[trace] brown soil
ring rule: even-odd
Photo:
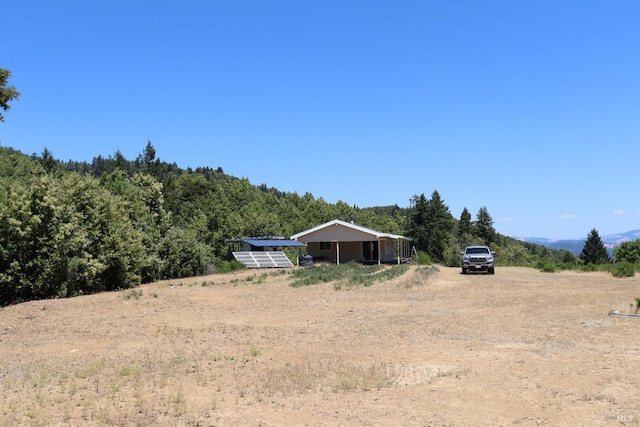
[[[635,297],[640,296],[640,277],[617,279],[606,273],[543,273],[527,268],[500,268],[492,275],[461,275],[458,269],[442,267],[431,276],[413,267],[408,273],[394,280],[365,287],[338,286],[332,283],[298,288],[289,287],[288,275],[280,271],[260,270],[144,285],[132,290],[67,299],[30,302],[0,309],[0,425],[273,426],[339,426],[603,425],[640,423],[640,318],[608,316],[610,309],[628,313]]]

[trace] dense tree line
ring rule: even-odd
[[[382,231],[410,236],[417,250],[426,253],[432,261],[452,266],[459,266],[461,249],[468,244],[486,244],[496,251],[499,261],[506,264],[533,265],[541,260],[576,265],[582,261],[568,251],[551,250],[539,245],[524,243],[497,233],[487,207],[481,206],[474,219],[466,207],[457,219],[451,213],[443,198],[435,190],[428,199],[423,194],[412,196],[410,208],[402,208],[396,205],[360,208],[342,201],[330,203],[309,193],[300,194],[284,192],[225,174],[221,167],[182,168],[158,159],[153,145],[150,141],[135,160],[127,160],[119,151],[108,157],[96,156],[92,162],[58,161],[46,147],[41,154],[26,155],[5,146],[0,149],[0,305],[32,299],[65,296],[130,287],[143,282],[203,274],[226,261],[229,249],[224,239],[253,236],[288,236],[333,219],[340,219]]]
[[[406,233],[414,238],[416,248],[426,253],[432,261],[451,266],[457,266],[460,262],[460,253],[465,246],[472,245],[486,245],[510,259],[510,263],[521,264],[528,264],[531,258],[529,252],[522,243],[511,238],[503,236],[496,232],[492,218],[485,206],[481,207],[473,220],[470,212],[464,207],[459,219],[455,219],[439,193],[436,189],[428,200],[423,194],[413,196],[408,214],[408,225]]]
[[[91,163],[71,161],[61,163],[46,147],[41,154],[27,156],[10,148],[0,148],[0,305],[33,299],[68,296],[127,287],[153,280],[200,275],[227,259],[228,246],[224,240],[233,237],[268,235],[287,236],[335,218],[397,233],[404,233],[404,210],[396,206],[360,209],[341,201],[331,204],[310,194],[286,193],[264,185],[254,186],[247,180],[226,175],[221,168],[183,169],[158,159],[150,141],[139,157],[130,162],[119,152],[107,158],[97,156]]]
[[[48,172],[42,163],[47,161],[46,155],[35,161],[3,147],[0,154],[0,304],[33,299],[67,296],[130,287],[146,281],[201,274],[213,259],[211,248],[198,240],[194,231],[175,226],[164,206],[162,186],[149,175],[138,173],[131,176],[117,168],[99,179],[74,173],[61,173],[56,166]]]

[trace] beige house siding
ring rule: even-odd
[[[330,243],[330,248],[328,251],[327,249],[321,250],[320,247],[320,242],[309,242],[307,248],[308,253],[317,258],[330,260],[335,262],[335,243]]]
[[[340,263],[345,263],[351,261],[361,261],[363,257],[362,250],[362,246],[361,242],[339,242]],[[330,250],[320,250],[320,242],[308,242],[307,252],[316,259],[321,260],[325,259],[334,263],[337,261],[337,242],[328,242],[330,246]]]
[[[308,253],[315,258],[326,259],[332,262],[342,263],[351,261],[382,262],[400,262],[410,258],[410,243],[411,239],[401,236],[380,232],[350,223],[338,220],[334,220],[308,230],[291,236],[292,240],[303,242],[307,244]]]
[[[318,242],[336,242],[334,241],[347,242],[351,241],[355,242],[368,241],[372,239],[372,236],[359,231],[345,228],[335,225],[337,226],[330,226],[324,229],[305,235],[305,243]]]
[[[361,242],[342,242],[339,247],[340,257],[340,263],[345,263],[351,261],[361,261],[363,257],[362,256],[362,246]]]

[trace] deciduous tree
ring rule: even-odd
[[[7,69],[0,68],[0,107],[5,111],[10,109],[9,101],[18,100],[20,96],[20,94],[15,87],[8,84],[8,80],[11,76],[11,71]],[[0,122],[4,122],[4,116],[0,112]]]
[[[615,263],[625,261],[634,264],[640,264],[640,239],[636,240],[623,242],[613,251]]]

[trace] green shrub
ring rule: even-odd
[[[635,265],[627,261],[622,261],[613,264],[610,269],[611,274],[615,277],[619,278],[626,277],[631,277],[635,275]]]
[[[444,255],[444,259],[443,264],[448,267],[460,267],[461,265],[461,256],[459,252],[447,251],[446,251]]]
[[[413,255],[412,260],[412,262],[418,265],[430,265],[433,263],[428,253],[427,253],[423,251],[418,251],[416,255]]]
[[[301,269],[297,269],[292,272],[293,281],[289,286],[296,287],[307,286],[322,283],[334,282],[334,289],[338,290],[345,286],[371,286],[374,282],[387,281],[404,274],[410,267],[405,264],[397,265],[387,268],[381,265],[375,265],[363,266],[359,265],[354,262],[337,265],[322,265]]]
[[[239,261],[235,260],[228,261],[216,259],[214,263],[215,265],[216,272],[221,273],[228,273],[234,271],[246,269],[247,267]]]
[[[558,270],[571,270],[575,268],[576,266],[575,264],[568,262],[562,262],[560,263],[556,263],[555,265]]]
[[[553,273],[559,270],[558,269],[558,268],[554,262],[547,258],[544,258],[537,261],[536,266],[541,272],[548,272]]]
[[[291,284],[292,287],[296,287],[312,285],[322,283],[326,283],[338,280],[351,275],[359,266],[354,262],[349,262],[349,263],[337,265],[316,265],[310,268],[298,269],[293,271],[292,276],[294,280]]]
[[[164,263],[163,278],[167,279],[172,278],[179,278],[197,276],[205,273],[212,257],[210,248],[206,245],[198,241],[195,231],[186,230],[176,227],[171,227],[167,232],[165,236],[160,243],[159,254]]]
[[[589,263],[581,266],[579,268],[580,271],[592,272],[604,270],[608,268],[609,266],[605,264],[599,264]]]
[[[126,300],[134,299],[137,300],[142,297],[143,293],[143,291],[142,290],[138,291],[138,290],[133,289],[125,293],[123,293],[123,299]]]

